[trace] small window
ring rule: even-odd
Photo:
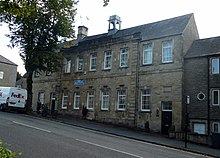
[[[219,103],[219,90],[212,90],[212,103],[213,105],[217,105],[218,107]]]
[[[101,94],[101,100],[102,98],[101,103],[101,110],[109,110],[109,103],[110,99],[109,95],[109,91],[102,91]]]
[[[169,41],[164,41],[162,44],[162,63],[168,63],[173,62],[173,44],[172,40],[167,40]]]
[[[150,43],[143,46],[143,63],[144,65],[151,64],[152,64],[153,49],[153,45],[154,44]]]
[[[3,79],[4,77],[4,72],[2,71],[0,71],[0,79]]]
[[[74,104],[73,109],[79,109],[80,107],[80,93],[79,92],[75,92],[74,95]]]
[[[90,71],[95,71],[96,69],[97,55],[94,53],[90,55]]]
[[[205,124],[203,123],[195,123],[193,124],[194,130],[194,132],[200,134],[205,134]]]
[[[120,51],[120,67],[128,67],[128,48],[122,48]]]
[[[213,122],[212,131],[215,133],[220,133],[220,122]]]
[[[43,104],[45,103],[45,93],[43,92],[39,92],[39,96],[38,97],[42,105]]]
[[[77,59],[77,70],[78,72],[83,71],[83,58],[80,56],[78,56]]]
[[[212,59],[212,74],[219,74],[219,60],[217,57],[216,59]]]
[[[105,52],[104,65],[104,69],[111,69],[112,65],[112,52],[111,51],[107,51]]]
[[[68,93],[66,91],[64,94],[63,92],[62,101],[62,109],[67,109],[68,103]]]
[[[149,89],[145,89],[141,91],[141,111],[150,111],[150,90]]]
[[[172,86],[163,86],[163,93],[168,94],[170,94],[172,91]]]
[[[92,110],[93,110],[94,106],[94,91],[91,91],[87,93],[87,109]]]
[[[118,90],[117,95],[118,93],[118,102],[117,100],[118,104],[117,102],[117,107],[119,111],[124,111],[126,106],[126,90]]]

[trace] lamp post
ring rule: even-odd
[[[189,117],[188,108],[187,108],[190,102],[190,96],[186,96],[186,107],[185,111],[186,109],[185,114],[185,148],[187,148],[187,139],[188,125]]]

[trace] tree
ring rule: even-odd
[[[27,92],[28,90],[27,106],[31,109],[32,101],[32,77],[34,72],[38,72],[45,71],[53,72],[59,69],[62,54],[59,46],[64,38],[74,38],[74,26],[73,28],[75,14],[76,12],[75,6],[77,2],[70,0],[47,0],[49,1],[41,0],[3,0],[0,4],[0,20],[5,22],[5,23],[9,24],[10,34],[7,36],[11,38],[10,42],[12,47],[16,46],[20,47],[20,55],[25,64],[25,68],[27,73]]]

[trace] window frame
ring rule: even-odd
[[[172,101],[163,101],[161,103],[162,104],[162,111],[172,111],[173,107]],[[169,109],[167,107],[169,106],[169,107],[171,107],[171,109],[170,108]],[[167,106],[165,107],[165,106]],[[168,104],[169,104],[169,105]],[[168,106],[167,105],[168,105]]]
[[[117,110],[120,111],[125,111],[126,107],[126,96],[127,98],[126,94],[126,90],[124,89],[120,89],[118,90],[117,91]],[[120,92],[125,92],[122,94],[120,94]],[[122,106],[124,107],[119,107]],[[122,104],[121,102],[122,100]]]
[[[62,104],[61,108],[63,109],[67,109],[68,105],[68,93],[67,92],[63,92],[62,99]],[[66,105],[64,107],[65,102],[66,100]]]
[[[77,56],[77,63],[76,67],[77,65],[76,70],[78,72],[82,72],[84,68],[84,61],[82,56]],[[80,64],[81,64],[81,65],[80,66]]]
[[[153,43],[146,43],[148,44],[144,44],[143,47],[143,65],[149,65],[153,63]],[[150,60],[147,59],[149,58],[147,58],[149,54],[147,53],[150,53]],[[147,46],[151,45],[149,49]],[[148,60],[145,60],[146,59]]]
[[[212,93],[212,105],[215,106],[219,106],[220,104],[220,96],[219,96],[220,94],[220,90],[216,89],[213,89],[211,95]],[[219,93],[218,94],[217,96],[218,96],[217,100],[218,98],[218,103],[217,104],[213,103],[215,102],[214,93],[215,92]]]
[[[212,125],[212,132],[215,133],[220,133],[220,122],[213,122]],[[217,131],[215,131],[215,125],[217,125]]]
[[[95,97],[94,91],[88,91],[87,94],[87,109],[89,110],[93,110],[94,108],[94,97],[95,99],[94,95]],[[92,103],[92,104],[89,103],[93,102]],[[92,106],[92,107],[89,106],[93,105]],[[93,100],[90,100],[91,99]]]
[[[101,91],[101,110],[106,111],[110,110],[109,109],[110,103],[110,98],[109,91],[105,90],[106,91]],[[104,103],[107,103],[107,106],[105,107],[104,108]],[[107,100],[104,99],[104,96],[106,98],[107,96]],[[103,94],[106,93],[108,94]]]
[[[166,40],[162,42],[162,63],[169,63],[173,62],[173,47],[174,43],[173,45],[173,40]],[[169,45],[164,45],[167,44]]]
[[[129,52],[128,48],[121,48],[120,51],[120,68],[124,68],[128,67],[128,60]],[[122,61],[123,59],[126,60],[125,63],[126,61],[125,65],[121,65],[124,63]],[[125,58],[127,59],[124,59]]]
[[[73,109],[77,110],[80,109],[80,92],[76,91],[75,93],[74,91],[74,98],[73,105]]]
[[[145,112],[146,111],[150,111],[150,100],[151,94],[150,89],[142,89],[141,92],[141,111]],[[143,105],[143,99],[144,101],[143,96],[145,98],[146,96],[146,103],[148,103],[148,105]],[[142,93],[145,91],[146,91],[146,94]],[[146,106],[146,108],[142,108],[145,107]]]
[[[72,64],[71,59],[66,59],[65,57],[64,68],[64,73],[68,74],[69,73],[71,72],[71,62]]]
[[[92,53],[91,55],[90,53],[90,71],[96,71],[97,65],[97,54],[96,53]],[[96,68],[91,68],[94,67]],[[95,63],[95,64],[94,65],[94,63]]]
[[[105,51],[105,56],[104,56],[104,70],[108,70],[112,68],[112,51],[111,50]],[[110,54],[107,54],[107,53],[110,53]],[[109,62],[108,61],[109,61]],[[107,63],[108,62],[108,63]],[[108,63],[109,63],[109,64]],[[107,65],[108,64],[108,65]]]
[[[0,79],[4,79],[4,72],[2,71],[0,71]]]
[[[220,73],[220,69],[219,71],[220,68],[219,65],[220,67],[219,58],[212,58],[211,61],[212,70],[212,74],[219,74]],[[214,69],[217,68],[217,71]],[[216,63],[213,62],[216,61]],[[215,65],[216,64],[218,65]]]

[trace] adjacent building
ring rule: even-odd
[[[2,86],[15,87],[16,83],[17,71],[17,65],[4,57],[0,55],[0,86]]]
[[[200,38],[199,37],[193,13],[185,15],[156,22],[125,29],[121,29],[121,18],[116,15],[110,16],[109,21],[108,32],[103,34],[88,36],[88,28],[84,26],[79,26],[77,39],[73,46],[65,49],[63,63],[63,68],[58,72],[52,74],[47,72],[37,73],[33,77],[33,108],[36,109],[37,100],[40,99],[43,104],[47,104],[50,109],[55,107],[59,109],[59,113],[77,116],[82,116],[81,111],[84,105],[89,111],[87,117],[88,119],[131,127],[144,128],[156,132],[167,134],[170,129],[181,131],[183,128],[183,108],[185,101],[183,97],[184,65],[184,57],[194,41]]]
[[[184,71],[185,75],[184,84],[184,96],[189,96],[190,100],[189,103],[185,109],[189,116],[189,127],[192,133],[195,133],[203,136],[203,140],[201,136],[199,141],[207,142],[210,135],[214,133],[220,133],[220,66],[220,36],[211,38],[195,40],[192,45],[185,57],[185,67]]]

